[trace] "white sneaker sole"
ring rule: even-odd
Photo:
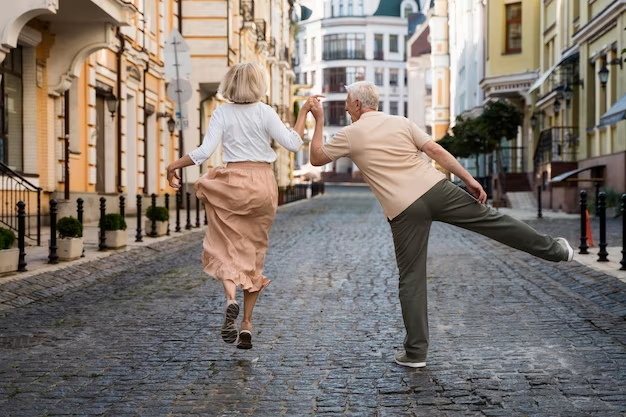
[[[402,366],[414,368],[421,368],[426,366],[426,362],[402,362],[396,359],[394,359],[397,364]]]
[[[573,259],[574,255],[574,251],[567,240],[563,238],[558,238],[559,241],[564,242],[566,247],[568,251],[568,257],[566,261],[570,263]]]

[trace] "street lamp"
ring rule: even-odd
[[[111,114],[111,118],[113,119],[118,107],[119,101],[117,97],[112,93],[111,93],[106,97],[106,101],[107,107],[108,109]]]
[[[533,114],[530,118],[530,124],[532,129],[535,129],[537,124],[537,118],[535,114],[533,112]]]
[[[563,91],[563,95],[565,99],[567,104],[569,104],[573,95],[573,92],[570,86],[568,85],[566,85]]]
[[[608,80],[609,72],[608,68],[607,68],[606,64],[603,64],[602,68],[598,71],[598,75],[600,80],[601,86],[604,88],[606,85]]]
[[[170,134],[173,134],[176,128],[176,122],[170,115],[170,117],[167,122],[168,132],[169,130]]]
[[[558,114],[560,111],[561,104],[557,97],[553,105],[554,114]]]

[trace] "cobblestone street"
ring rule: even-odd
[[[404,333],[398,296],[398,278],[390,229],[374,196],[366,187],[327,187],[327,195],[281,207],[272,231],[265,273],[273,281],[260,297],[254,314],[253,349],[245,352],[223,342],[220,335],[224,303],[222,284],[203,274],[200,259],[202,231],[157,243],[140,252],[129,252],[38,276],[31,302],[0,309],[0,417],[73,415],[84,416],[302,416],[315,414],[369,416],[626,416],[626,284],[577,263],[553,265],[461,229],[437,223],[432,228],[429,251],[429,302],[431,342],[426,368],[415,370],[395,365],[392,355],[402,347]],[[13,289],[20,290],[19,280],[0,287],[0,302]],[[552,230],[565,222],[531,224]],[[62,278],[75,275],[84,277],[67,283]]]

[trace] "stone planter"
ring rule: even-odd
[[[125,247],[127,244],[127,230],[109,230],[105,231],[106,247],[110,249],[116,249]]]
[[[19,248],[11,248],[13,249],[0,250],[0,273],[13,272],[17,271],[19,262]]]
[[[64,261],[68,261],[75,260],[80,258],[83,252],[83,238],[58,238],[57,241],[57,253],[59,260]]]
[[[148,236],[153,237],[157,237],[166,235],[167,231],[168,223],[167,221],[156,221],[156,236],[152,236],[151,234],[152,230],[152,221],[150,220],[146,220],[145,223],[145,229],[144,227],[145,235]]]

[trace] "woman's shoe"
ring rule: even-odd
[[[239,313],[239,306],[236,301],[230,303],[227,307],[224,316],[224,322],[221,331],[222,339],[227,343],[232,343],[236,342],[238,330],[236,321]]]
[[[237,345],[237,348],[242,349],[250,349],[252,348],[251,337],[252,339],[251,332],[247,330],[242,330],[239,334],[239,341]]]

